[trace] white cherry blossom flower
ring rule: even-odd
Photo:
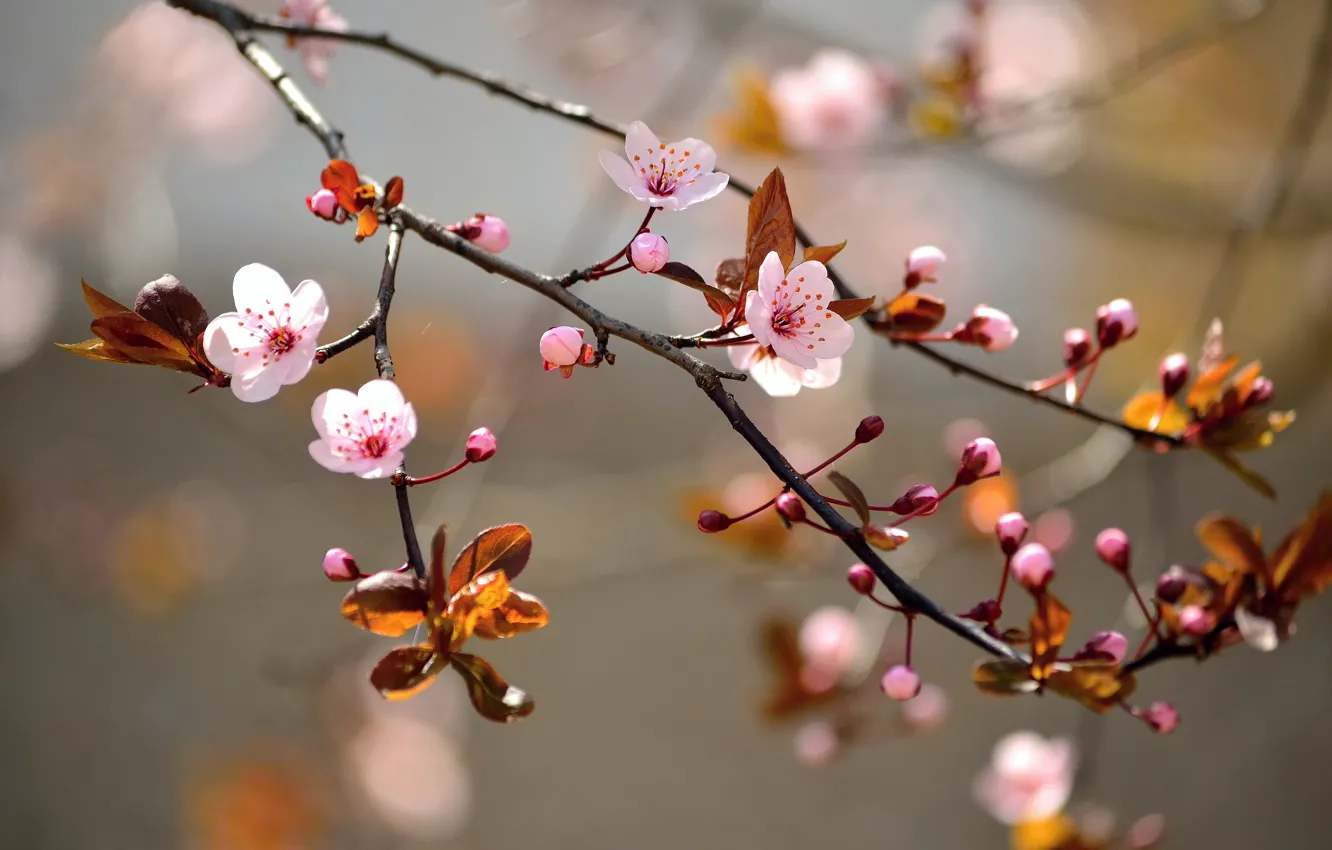
[[[828,304],[835,299],[835,292],[823,263],[816,261],[803,262],[786,273],[777,252],[770,252],[760,267],[757,291],[748,293],[745,306],[745,318],[756,341],[763,346],[770,346],[776,355],[803,369],[816,369],[820,361],[840,357],[850,348],[854,334],[853,328],[839,315],[828,309]]]
[[[231,389],[238,399],[248,402],[262,401],[275,396],[281,386],[295,384],[307,375],[314,361],[318,335],[328,318],[328,307],[321,286],[313,280],[302,281],[293,293],[278,272],[257,262],[241,268],[234,277],[232,289],[238,311],[219,314],[209,323],[204,334],[205,353],[214,366],[231,375]]]
[[[367,480],[392,476],[403,460],[403,450],[417,434],[417,418],[412,405],[406,402],[398,386],[389,380],[377,379],[364,384],[357,394],[341,389],[328,390],[315,400],[312,410],[312,420],[320,438],[310,444],[309,451],[314,460],[331,471],[354,474]]]
[[[604,150],[598,155],[601,165],[618,187],[640,201],[668,211],[679,211],[720,194],[729,182],[729,175],[714,171],[717,156],[711,146],[697,139],[687,138],[671,143],[662,143],[642,121],[629,125],[626,137],[626,159]]]
[[[975,799],[994,817],[1005,824],[1017,824],[1046,819],[1062,811],[1072,792],[1077,756],[1073,743],[1066,739],[1046,739],[1033,732],[1022,731],[1012,733],[999,741],[994,750],[990,766],[978,777],[974,787]]]
[[[818,389],[833,386],[840,378],[842,358],[836,357],[818,361],[818,365],[813,369],[805,369],[775,355],[766,347],[755,344],[731,346],[726,349],[732,363],[737,369],[747,372],[757,385],[769,395],[775,397],[788,397],[796,395],[803,387]]]

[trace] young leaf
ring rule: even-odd
[[[165,330],[189,348],[195,348],[209,321],[207,312],[195,296],[177,278],[168,274],[144,286],[136,296],[134,312]]]
[[[61,348],[88,359],[109,362],[114,362],[138,365],[148,365],[125,354],[101,338],[97,338],[74,344],[56,344]]]
[[[715,281],[717,288],[727,294],[733,301],[737,299],[743,286],[745,271],[745,262],[743,258],[734,258],[721,261],[717,267],[715,274]]]
[[[384,208],[390,210],[400,205],[403,199],[404,189],[403,179],[399,176],[394,176],[389,179],[384,188]]]
[[[667,262],[656,274],[684,285],[703,293],[711,309],[723,318],[735,307],[734,302],[724,291],[707,283],[699,273],[686,264],[675,262]]]
[[[370,675],[370,682],[385,699],[396,701],[408,699],[428,687],[443,668],[443,663],[429,644],[396,648],[387,653],[376,665]]]
[[[833,300],[827,304],[827,309],[837,314],[847,321],[857,318],[872,309],[875,299],[874,297],[863,297],[859,298]]]
[[[1196,524],[1195,533],[1199,540],[1210,552],[1227,566],[1245,573],[1264,574],[1267,570],[1267,560],[1260,546],[1249,529],[1235,518],[1221,515],[1206,516]]]
[[[829,479],[852,505],[860,519],[862,526],[868,526],[871,521],[871,514],[868,501],[859,487],[852,481],[835,470],[828,473]]]
[[[536,597],[526,593],[510,589],[504,601],[496,607],[482,613],[476,619],[473,633],[479,638],[492,640],[508,638],[542,628],[549,623],[549,614],[543,603]]]
[[[341,614],[348,620],[359,627],[383,636],[398,637],[424,621],[427,607],[426,590],[413,574],[384,571],[366,577],[358,581],[345,596],[341,605]]]
[[[1053,593],[1047,591],[1040,594],[1037,599],[1037,606],[1030,619],[1029,626],[1031,632],[1032,652],[1031,677],[1038,681],[1047,679],[1053,671],[1055,660],[1071,625],[1072,614]]]
[[[125,355],[141,363],[193,374],[202,374],[191,353],[184,343],[172,336],[168,331],[133,313],[106,316],[93,320],[91,327],[94,334]]]
[[[95,319],[105,316],[133,312],[130,308],[92,287],[85,281],[81,279],[81,283],[84,299]]]
[[[535,707],[534,701],[522,690],[509,685],[486,660],[472,655],[460,653],[453,655],[450,663],[464,679],[473,706],[482,717],[497,722],[513,722],[531,714]]]
[[[451,597],[450,584],[446,576],[444,559],[447,539],[447,525],[440,525],[432,537],[427,568],[427,587],[430,609],[437,614],[446,610]]]
[[[492,570],[503,570],[511,581],[526,567],[531,554],[532,538],[529,530],[521,524],[508,524],[484,530],[459,553],[452,566],[448,584],[450,596],[456,594],[466,585],[485,572]]]
[[[762,626],[761,638],[772,681],[770,691],[761,708],[763,716],[769,720],[778,720],[828,701],[842,691],[836,687],[813,692],[806,687],[802,679],[803,660],[799,649],[797,628],[793,622],[783,618],[771,617]]]
[[[1159,391],[1149,391],[1137,395],[1126,404],[1122,412],[1125,423],[1133,427],[1158,433],[1177,434],[1183,431],[1189,423],[1188,414],[1172,399],[1167,402]]]
[[[1010,696],[1035,692],[1039,686],[1031,677],[1029,667],[1021,662],[1010,660],[983,662],[973,670],[973,683],[984,693],[1001,696]]]
[[[1045,683],[1048,689],[1062,696],[1076,701],[1095,712],[1104,714],[1132,695],[1136,688],[1136,679],[1130,674],[1123,673],[1119,664],[1105,661],[1085,661],[1059,664]]]
[[[1314,508],[1297,529],[1279,545],[1272,559],[1272,581],[1279,589],[1281,599],[1291,604],[1303,597],[1320,592],[1332,583],[1332,493],[1324,492]]]
[[[451,633],[448,645],[448,652],[456,652],[472,635],[479,621],[504,604],[508,599],[511,592],[506,574],[501,571],[493,571],[470,582],[457,592],[450,601],[447,611],[447,618],[450,622]]]
[[[910,333],[926,333],[934,329],[945,318],[946,306],[942,300],[919,293],[907,293],[897,297],[888,306],[888,313],[890,320],[889,330]]]
[[[1232,454],[1228,452],[1204,446],[1203,451],[1218,461],[1248,486],[1267,498],[1273,500],[1277,499],[1277,493],[1274,487],[1263,476],[1247,467]]]
[[[719,290],[713,292],[704,292],[706,302],[709,308],[719,317],[720,321],[724,323],[736,308],[736,304],[726,295]]]
[[[783,175],[779,168],[775,168],[758,188],[749,205],[744,278],[741,290],[736,300],[742,310],[746,293],[757,288],[759,269],[765,257],[771,252],[776,252],[784,268],[789,268],[795,256],[796,242],[793,217]]]
[[[847,243],[845,240],[835,245],[825,246],[814,246],[806,247],[803,254],[803,261],[817,261],[827,265],[846,247]]]
[[[372,206],[368,206],[360,210],[357,216],[357,226],[355,240],[358,243],[371,236],[377,231],[379,224],[378,215]]]
[[[356,215],[364,205],[356,195],[356,191],[361,184],[358,172],[352,164],[343,160],[332,160],[321,174],[321,183],[324,188],[334,192],[338,199],[340,206],[350,215]]]

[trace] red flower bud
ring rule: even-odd
[[[1082,368],[1090,362],[1092,351],[1091,336],[1085,329],[1074,328],[1066,331],[1063,340],[1063,361],[1068,368]]]
[[[1128,647],[1127,639],[1123,634],[1113,631],[1100,631],[1093,634],[1086,643],[1074,656],[1074,660],[1107,660],[1116,663],[1121,662],[1127,653]]]
[[[776,498],[775,505],[778,513],[789,522],[796,523],[802,522],[806,517],[805,505],[796,494],[788,491],[781,494]]]
[[[1187,356],[1182,353],[1174,353],[1163,359],[1158,370],[1162,394],[1167,398],[1172,398],[1179,393],[1188,382],[1190,377],[1190,365]]]
[[[1212,612],[1198,605],[1187,605],[1181,608],[1178,615],[1180,627],[1186,634],[1195,637],[1202,637],[1212,631],[1216,624],[1216,617]]]
[[[1125,532],[1117,528],[1107,528],[1098,534],[1095,541],[1095,550],[1098,556],[1108,565],[1118,572],[1127,574],[1130,564],[1130,542]]]
[[[1001,456],[995,443],[989,438],[982,437],[971,441],[963,450],[958,471],[954,483],[956,487],[969,485],[980,479],[998,475],[1002,468]]]
[[[340,582],[354,581],[360,579],[362,575],[355,560],[344,548],[332,548],[326,554],[323,561],[324,572],[329,581]]]
[[[871,568],[861,562],[850,567],[847,574],[848,582],[859,595],[869,595],[875,587],[876,577]]]
[[[697,522],[698,529],[705,533],[717,533],[729,528],[733,521],[731,518],[720,512],[713,510],[704,510],[699,515]]]
[[[881,417],[874,414],[863,419],[859,424],[855,433],[855,442],[862,444],[868,443],[881,436],[884,430],[884,423]]]
[[[495,454],[497,447],[497,440],[495,436],[488,428],[483,427],[471,432],[466,443],[465,456],[469,462],[476,463],[483,462]]]
[[[938,508],[939,494],[936,488],[928,484],[919,484],[913,486],[890,506],[891,512],[901,515],[913,514],[917,516],[925,516],[935,513]]]
[[[1274,386],[1272,381],[1264,376],[1259,376],[1253,382],[1248,393],[1243,402],[1246,409],[1264,405],[1270,402],[1274,394]]]
[[[1170,567],[1159,576],[1156,587],[1156,597],[1161,601],[1168,604],[1172,604],[1178,601],[1182,597],[1189,585],[1193,583],[1194,577],[1183,567],[1175,565]]]
[[[1151,704],[1147,709],[1137,712],[1139,717],[1149,724],[1157,733],[1168,734],[1177,728],[1180,718],[1179,712],[1170,702],[1159,701]]]
[[[1100,348],[1107,349],[1131,338],[1136,334],[1138,323],[1136,312],[1130,300],[1120,298],[1112,300],[1109,304],[1103,305],[1097,310],[1097,336]]]

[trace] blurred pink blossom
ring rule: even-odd
[[[813,56],[806,66],[781,70],[773,75],[770,85],[770,96],[778,117],[782,138],[791,147],[802,150],[842,150],[866,146],[883,125],[886,112],[883,100],[883,87],[875,68],[855,54],[840,50],[823,50]]]
[[[727,353],[732,363],[737,369],[748,372],[756,384],[769,395],[775,397],[788,397],[796,395],[804,387],[819,389],[832,386],[841,378],[842,358],[837,357],[819,360],[815,369],[805,369],[771,353],[767,347],[755,343],[751,345],[727,346]]]
[[[861,634],[856,618],[849,610],[836,606],[828,606],[816,610],[806,617],[799,631],[799,646],[806,665],[812,669],[811,676],[820,679],[825,677],[833,683],[855,663],[861,647]]]
[[[1018,731],[1000,740],[994,749],[990,765],[977,777],[973,790],[978,803],[997,820],[1007,824],[1016,824],[1044,819],[1060,813],[1071,795],[1077,758],[1073,743],[1066,739],[1046,739],[1031,731]]]
[[[930,683],[921,684],[919,692],[915,697],[902,703],[902,717],[914,732],[923,733],[935,730],[945,722],[949,708],[949,700],[942,688]]]
[[[298,25],[344,33],[349,28],[346,20],[328,6],[327,0],[289,0],[280,8],[280,15]],[[300,54],[307,71],[315,82],[322,84],[327,80],[329,58],[337,51],[338,42],[332,39],[305,37],[294,39],[293,45]]]

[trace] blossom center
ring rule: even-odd
[[[361,447],[363,453],[366,457],[373,458],[380,458],[387,454],[389,447],[389,441],[382,433],[376,432],[365,437],[362,442]]]
[[[772,331],[783,338],[794,338],[800,329],[807,321],[801,313],[805,305],[802,303],[798,305],[792,305],[789,300],[781,299],[774,299],[771,304],[772,316]]]
[[[649,191],[658,196],[671,196],[674,192],[679,178],[683,172],[670,170],[667,159],[662,159],[660,167],[655,164],[650,166],[650,172],[646,184]]]
[[[267,342],[269,350],[277,355],[284,354],[294,348],[299,338],[289,325],[283,325],[270,331]]]

